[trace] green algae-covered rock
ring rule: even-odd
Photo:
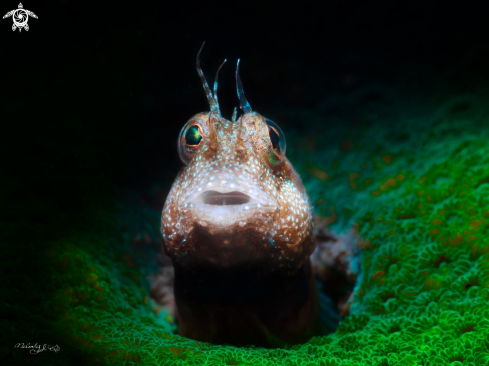
[[[122,205],[116,210],[103,211],[96,208],[88,226],[49,244],[28,260],[40,260],[43,265],[37,276],[30,274],[29,285],[37,302],[12,304],[7,301],[2,306],[17,317],[3,322],[11,339],[19,334],[14,325],[26,336],[30,323],[35,328],[31,334],[61,345],[59,357],[38,355],[53,364],[64,360],[65,364],[81,360],[88,364],[169,365],[485,365],[489,364],[489,196],[489,106],[475,95],[446,99],[431,108],[419,108],[394,100],[360,108],[357,125],[327,114],[330,98],[315,110],[286,110],[288,117],[310,122],[307,134],[287,132],[289,157],[303,178],[318,215],[330,217],[330,229],[337,233],[358,229],[361,267],[349,314],[333,335],[313,338],[305,344],[286,349],[239,348],[202,343],[173,334],[173,319],[166,313],[152,310],[144,261],[131,241],[131,207]],[[149,237],[157,237],[158,212],[154,211],[138,220],[151,222]],[[11,250],[8,254],[14,263],[22,253]],[[360,103],[364,95],[351,96],[350,104]],[[44,339],[15,339],[19,342],[48,342]],[[326,128],[335,118],[339,119],[335,128]],[[2,348],[4,354],[11,353],[11,349]]]

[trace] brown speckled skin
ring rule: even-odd
[[[266,120],[255,111],[242,115],[237,122],[228,121],[215,113],[200,113],[191,118],[183,128],[179,143],[180,153],[185,165],[178,175],[166,200],[162,215],[161,228],[164,239],[164,252],[172,258],[175,271],[175,298],[178,310],[179,334],[194,339],[216,343],[247,344],[274,346],[304,342],[315,333],[318,314],[318,300],[309,258],[315,247],[313,235],[313,210],[301,179],[289,161],[280,151],[274,150],[268,132]],[[219,206],[207,204],[200,195],[209,190],[220,192],[241,192],[250,195],[249,203],[237,205]],[[186,145],[184,137],[186,129],[194,125],[199,127],[203,137],[198,147]]]

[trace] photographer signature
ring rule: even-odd
[[[16,348],[21,348],[30,349],[29,353],[33,354],[37,354],[39,353],[47,350],[57,352],[61,349],[58,345],[52,346],[45,344],[41,346],[41,345],[37,343],[33,344],[27,343],[28,344],[22,343],[18,343],[13,347]]]

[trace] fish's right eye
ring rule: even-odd
[[[194,120],[191,120],[183,127],[180,133],[178,144],[179,155],[182,162],[186,165],[188,165],[190,161],[203,143],[204,133],[202,127],[199,123]]]

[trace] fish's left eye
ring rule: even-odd
[[[272,147],[277,156],[278,159],[281,159],[285,154],[286,146],[285,135],[277,124],[269,119],[265,118],[266,124],[267,122],[269,136]]]

